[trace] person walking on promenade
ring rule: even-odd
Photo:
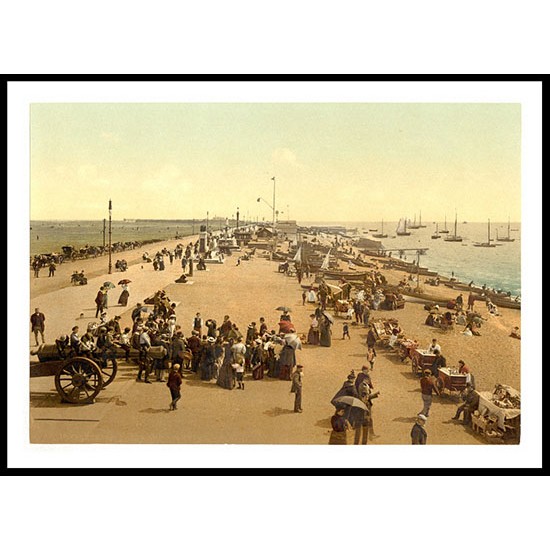
[[[44,335],[45,325],[45,315],[41,312],[40,312],[39,308],[35,308],[35,312],[31,315],[30,319],[31,325],[31,329],[34,334],[37,347],[39,344],[38,335],[41,334],[42,343],[45,343]]]
[[[411,443],[414,445],[423,445],[427,444],[427,433],[424,427],[427,421],[427,417],[423,414],[419,414],[413,427],[411,431]]]
[[[175,362],[170,369],[168,377],[167,386],[169,388],[172,400],[169,407],[169,410],[177,410],[177,403],[181,397],[181,393],[182,377],[179,371],[181,366]]]
[[[303,374],[303,365],[296,365],[296,369],[292,375],[292,382],[290,392],[295,394],[294,408],[294,412],[301,413],[302,411],[302,396]]]
[[[472,312],[474,311],[475,297],[475,296],[471,291],[468,296],[468,300],[467,301],[468,305],[467,310]]]
[[[49,265],[49,277],[54,277],[56,269],[55,263],[52,261]]]
[[[423,408],[420,414],[421,414],[427,417],[429,416],[429,411],[432,404],[433,398],[433,392],[439,395],[439,392],[435,385],[430,369],[425,369],[423,374],[424,374],[420,381],[421,390],[421,394],[423,402]]]
[[[374,346],[368,346],[367,351],[366,358],[370,365],[370,370],[373,370],[374,366],[375,359],[377,355]]]
[[[100,287],[95,299],[96,306],[96,310],[95,317],[97,318],[99,314],[103,313],[104,307],[104,292],[106,293],[103,287]]]
[[[302,293],[302,305],[305,306],[307,295],[306,291],[304,290]]]
[[[34,275],[36,279],[37,278],[39,277],[40,269],[40,263],[37,259],[33,264]]]
[[[377,340],[377,337],[373,327],[371,325],[367,334],[367,346],[370,347],[374,348],[375,345]]]
[[[349,339],[350,339],[349,326],[347,322],[344,322],[343,325],[343,334],[342,339],[345,339],[346,337]]]

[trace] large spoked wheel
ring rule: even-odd
[[[84,357],[75,357],[67,360],[56,374],[55,379],[55,386],[58,393],[64,401],[75,404],[92,403],[103,387],[103,377],[99,366],[93,361]]]
[[[103,380],[103,388],[109,385],[114,379],[117,373],[118,367],[114,365],[110,359],[105,367],[100,361],[99,366]]]

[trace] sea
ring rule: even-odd
[[[411,229],[411,236],[396,236],[397,222],[384,222],[384,233],[389,234],[387,239],[379,239],[385,248],[392,251],[392,256],[409,261],[419,259],[420,265],[447,277],[455,276],[460,281],[477,285],[511,292],[512,296],[521,296],[521,223],[510,223],[510,235],[514,242],[491,241],[499,246],[492,248],[474,247],[474,243],[487,241],[487,223],[458,223],[457,234],[463,238],[463,242],[448,242],[444,240],[446,234],[441,234],[441,239],[430,239],[436,230],[436,222],[424,222],[425,228]],[[77,220],[67,221],[45,220],[31,221],[30,226],[30,255],[62,251],[60,247],[68,245],[78,247],[103,245],[103,220],[93,221]],[[160,240],[197,234],[205,220],[130,220],[111,222],[111,242]],[[323,222],[297,222],[302,226],[344,226],[347,230],[347,234],[372,238],[372,234],[379,232],[382,228],[380,222]],[[508,234],[507,222],[491,223],[491,238],[504,237]],[[226,219],[209,220],[209,229],[220,229],[225,225]],[[454,223],[447,223],[448,235],[454,234]],[[416,249],[427,248],[424,254],[417,256]],[[438,222],[438,229],[444,229],[444,223]],[[104,238],[108,241],[107,231]]]

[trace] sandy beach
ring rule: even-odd
[[[308,346],[297,352],[298,362],[304,365],[303,414],[294,414],[290,382],[267,378],[256,381],[247,374],[245,391],[225,390],[190,373],[185,375],[179,411],[168,411],[169,393],[164,383],[140,384],[135,382],[137,366],[121,362],[116,380],[102,391],[93,405],[64,405],[55,391],[53,377],[30,378],[30,440],[34,443],[182,443],[327,444],[330,435],[331,399],[353,368],[357,373],[364,363],[366,329],[361,326],[350,326],[351,340],[342,340],[342,318],[335,318],[331,348]],[[130,313],[134,306],[160,289],[165,289],[171,300],[177,303],[177,318],[186,336],[190,334],[193,316],[199,311],[204,319],[211,317],[220,321],[226,313],[244,333],[249,323],[264,316],[269,327],[275,328],[280,316],[275,308],[283,304],[292,308],[292,319],[298,333],[307,333],[313,304],[302,305],[302,289],[295,277],[288,277],[277,272],[277,263],[258,254],[236,266],[236,255],[227,257],[224,264],[209,264],[206,271],[195,271],[190,284],[174,284],[181,273],[181,264],[176,260],[163,271],[154,271],[151,263],[143,263],[140,258],[146,250],[151,255],[165,247],[173,249],[178,241],[185,245],[197,237],[188,237],[179,241],[171,240],[112,255],[113,273],[108,275],[108,256],[61,264],[51,279],[44,268],[37,280],[30,271],[31,312],[38,306],[46,316],[46,342],[51,344],[58,335],[68,333],[75,323],[83,330],[95,314],[94,298],[102,282],[130,278],[130,299],[126,308],[117,305],[120,287],[109,291],[108,316],[121,315],[121,327],[131,326]],[[487,320],[481,328],[482,337],[467,337],[461,334],[461,326],[448,333],[425,325],[426,312],[422,303],[407,302],[405,308],[394,311],[371,311],[371,320],[393,317],[398,319],[406,337],[418,340],[424,348],[436,337],[449,364],[454,366],[462,358],[475,374],[477,390],[492,390],[496,383],[507,384],[520,390],[520,341],[509,337],[512,326],[520,325],[520,310],[500,308],[500,317],[490,317],[482,301],[475,306]],[[377,347],[378,355],[372,375],[374,386],[381,394],[374,402],[373,415],[375,437],[369,445],[410,444],[410,429],[422,405],[418,378],[411,372],[410,360],[402,363],[396,355]],[[458,423],[451,421],[458,403],[452,396],[435,397],[427,427],[429,444],[484,444],[485,440]],[[89,283],[84,286],[71,286],[70,274],[84,269]],[[127,260],[130,269],[124,273],[114,272],[114,264],[119,257]],[[384,269],[388,281],[395,283],[403,277],[403,272]],[[436,291],[445,299],[457,297],[457,291],[441,286]],[[29,343],[34,348],[34,338],[31,333]]]

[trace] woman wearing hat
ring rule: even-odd
[[[259,337],[251,343],[251,351],[250,362],[252,370],[252,375],[254,380],[258,380],[263,379],[264,375],[264,365],[262,360],[263,358],[262,341]]]
[[[216,340],[212,337],[207,337],[207,343],[204,349],[204,353],[202,354],[200,367],[201,375],[201,380],[210,381],[214,376],[215,364],[216,360],[215,345]]]
[[[232,355],[233,357],[232,349],[233,341],[224,341],[222,345],[224,354],[221,366],[220,365],[216,384],[223,388],[231,390],[235,386],[234,373],[232,366]]]
[[[122,287],[122,291],[120,296],[118,300],[118,304],[124,307],[126,307],[128,302],[129,294],[128,285],[123,283]]]

